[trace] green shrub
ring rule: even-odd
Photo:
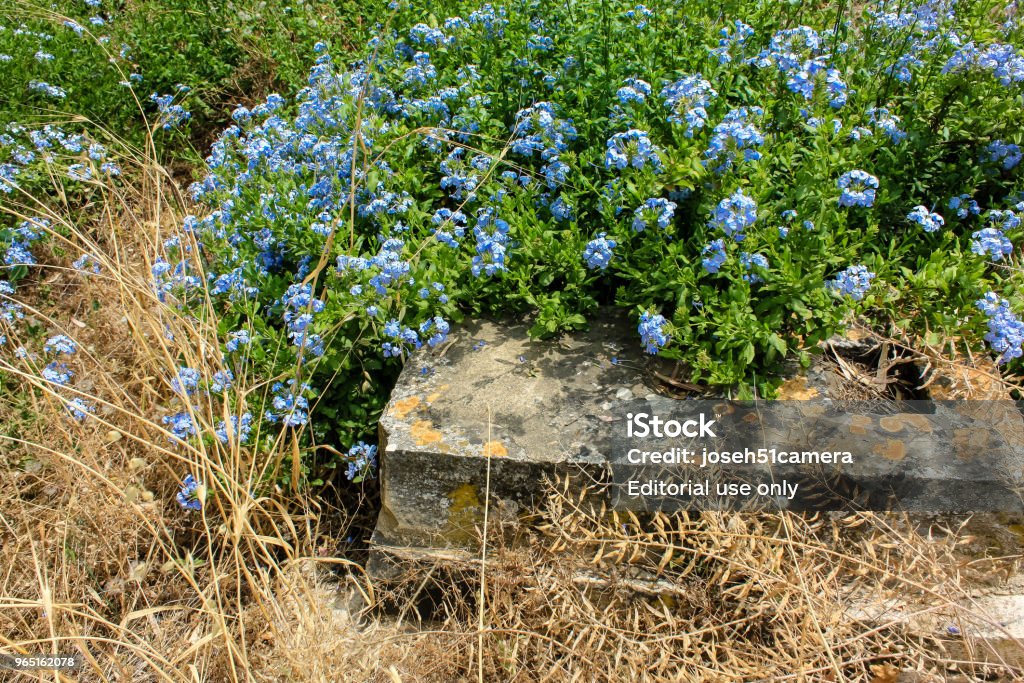
[[[624,306],[638,315],[638,344],[686,364],[693,381],[742,386],[776,372],[787,357],[803,360],[855,310],[915,334],[951,333],[978,347],[984,334],[1002,362],[1020,355],[1023,326],[998,293],[1018,301],[1016,258],[1004,249],[1020,236],[1020,139],[1024,58],[1017,52],[1022,32],[1004,6],[994,2],[846,5],[814,11],[801,2],[640,4],[618,2],[520,3],[506,7],[447,3],[444,20],[420,3],[400,3],[354,65],[341,67],[321,43],[307,84],[294,96],[235,111],[235,122],[212,146],[208,175],[191,189],[200,206],[154,268],[155,287],[186,315],[215,316],[225,336],[228,366],[272,383],[267,405],[250,405],[237,396],[226,399],[246,423],[283,423],[304,440],[350,443],[370,436],[399,363],[413,349],[442,342],[452,321],[486,313],[537,314],[533,334],[544,336],[582,327],[600,303]],[[184,413],[173,418],[178,437],[191,439],[196,428]],[[320,419],[308,426],[313,401]]]

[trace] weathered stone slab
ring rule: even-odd
[[[466,548],[474,545],[487,491],[487,454],[491,455],[489,511],[492,520],[516,515],[540,502],[545,477],[566,475],[600,477],[606,460],[592,442],[615,405],[654,392],[642,382],[645,359],[628,322],[621,316],[593,322],[589,331],[554,341],[530,341],[525,323],[472,322],[454,331],[444,347],[415,354],[407,363],[380,423],[382,509],[373,540],[379,546]]]
[[[476,321],[453,330],[450,341],[438,349],[423,349],[408,360],[380,423],[382,508],[373,538],[371,570],[385,573],[385,549],[473,551],[486,507],[492,524],[517,518],[543,504],[546,478],[578,477],[581,491],[589,480],[607,481],[610,461],[642,443],[626,438],[623,426],[627,413],[642,410],[672,418],[697,410],[704,401],[680,401],[664,394],[684,385],[672,380],[670,366],[641,352],[635,328],[620,312],[593,321],[590,330],[554,341],[531,341],[525,324]],[[1024,475],[1024,421],[1012,402],[967,403],[904,414],[895,402],[879,416],[846,415],[844,405],[856,413],[856,403],[832,402],[822,364],[787,382],[782,393],[806,419],[785,419],[776,429],[756,415],[751,428],[783,446],[797,446],[808,433],[820,434],[804,446],[836,442],[838,433],[860,459],[856,468],[841,470],[843,485],[855,492],[882,486],[919,510],[1003,510],[1020,498],[1009,492],[987,495],[997,483],[979,456],[1010,453],[1008,476]],[[650,444],[651,448],[678,444],[663,439]],[[820,478],[831,491],[834,480]],[[966,428],[978,423],[981,431]],[[868,509],[883,509],[869,502]]]

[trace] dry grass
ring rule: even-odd
[[[200,369],[207,378],[220,369],[215,327],[162,306],[149,288],[148,273],[168,226],[177,224],[180,193],[146,152],[133,152],[122,163],[135,166],[136,184],[120,188],[97,186],[87,221],[50,213],[53,242],[66,252],[34,272],[17,296],[34,324],[5,330],[10,339],[0,359],[5,391],[0,406],[0,651],[7,653],[82,652],[87,664],[75,674],[40,673],[39,680],[138,681],[629,681],[808,680],[892,683],[900,670],[1013,678],[1005,650],[966,649],[940,631],[925,636],[850,607],[913,598],[925,614],[971,598],[973,588],[1014,572],[1016,556],[980,560],[963,554],[964,535],[954,529],[926,539],[906,520],[863,515],[843,519],[727,514],[633,516],[591,509],[564,490],[553,490],[546,510],[508,546],[491,523],[484,585],[482,562],[409,565],[405,579],[375,593],[359,567],[332,552],[347,525],[345,514],[289,490],[253,493],[269,472],[282,472],[294,438],[282,432],[275,452],[258,456],[235,443],[176,444],[159,418],[172,406],[191,411],[207,434],[226,415],[226,403],[216,399],[180,401],[168,384],[179,364]],[[72,391],[57,390],[39,378],[39,362],[10,355],[16,345],[38,348],[40,338],[64,332],[80,342]],[[208,488],[202,513],[187,513],[173,502],[179,480],[190,471]],[[261,408],[267,384],[238,376],[236,410]],[[80,425],[67,419],[63,403],[77,393],[98,403],[96,414]],[[103,273],[84,277],[65,265],[84,251],[98,257]],[[42,210],[25,198],[6,209],[28,217]]]
[[[994,556],[980,560],[963,549],[972,539],[962,528],[934,527],[927,541],[913,519],[866,514],[813,519],[790,514],[631,515],[591,508],[566,488],[551,495],[536,532],[514,546],[492,549],[486,572],[483,680],[552,681],[736,681],[769,680],[894,682],[898,680],[963,680],[1014,680],[1021,674],[1021,643],[994,649],[979,641],[972,646],[949,634],[950,614],[962,614],[955,605],[969,604],[977,586],[997,583],[1016,570],[1017,556]],[[426,678],[416,669],[399,670],[412,680],[479,680],[475,666],[480,660],[476,630],[478,560],[440,564],[425,562],[381,598],[402,619],[418,608],[425,619],[408,639],[437,651],[436,668]],[[898,620],[881,608],[898,602],[913,607]],[[920,672],[919,678],[906,678],[906,672]]]

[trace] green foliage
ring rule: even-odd
[[[289,95],[235,111],[233,124],[212,145],[206,175],[190,189],[199,209],[166,244],[154,281],[168,304],[191,316],[216,316],[231,368],[272,384],[266,406],[229,398],[233,410],[294,429],[302,442],[369,439],[401,360],[417,347],[442,344],[450,323],[481,314],[534,314],[532,334],[542,337],[581,328],[602,303],[638,313],[638,344],[686,364],[693,381],[730,386],[773,375],[788,358],[803,361],[855,311],[917,335],[951,334],[979,348],[985,336],[1004,362],[1020,350],[1013,316],[996,319],[976,302],[991,291],[1019,302],[1017,257],[997,251],[1021,238],[1020,154],[1024,71],[1020,30],[1004,6],[991,0],[816,8],[797,2],[698,1],[685,3],[525,2],[504,7],[463,3],[398,3],[352,65],[338,64],[336,46],[311,42],[316,31],[291,14],[263,8],[241,22],[259,34],[226,23],[166,25],[170,42],[200,52],[153,75],[169,84],[191,68],[197,82],[186,98],[200,105],[238,79],[239,59],[254,50],[288,73]],[[211,16],[196,0],[179,0],[188,16]],[[307,58],[315,63],[307,79],[295,78],[297,64]],[[284,50],[281,35],[298,36],[299,48]],[[312,405],[325,419],[308,425]],[[139,60],[157,50],[142,42]]]

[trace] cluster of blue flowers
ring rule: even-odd
[[[982,161],[985,162],[999,164],[1003,170],[1011,170],[1017,166],[1024,157],[1020,147],[1015,144],[1005,142],[1001,140],[995,140],[988,145],[984,150],[982,156]]]
[[[170,441],[173,443],[187,442],[189,439],[197,434],[197,429],[196,424],[191,414],[187,411],[181,411],[175,414],[162,417],[161,422],[168,427],[171,434]]]
[[[1024,56],[1019,55],[1013,45],[1002,43],[994,43],[980,47],[973,42],[967,42],[947,61],[942,70],[943,74],[963,72],[974,70],[988,72],[1004,86],[1009,86],[1024,81]]]
[[[663,230],[668,230],[678,204],[663,198],[649,198],[639,207],[635,210],[632,225],[632,229],[636,232],[642,232],[653,224]]]
[[[1010,360],[1022,357],[1022,343],[1024,343],[1024,323],[1013,313],[1007,300],[990,291],[981,299],[977,300],[975,304],[978,309],[986,315],[987,319],[988,332],[985,337],[994,351],[999,352],[998,363],[1004,364]]]
[[[597,236],[587,244],[583,254],[583,258],[588,268],[593,269],[604,270],[609,266],[613,256],[613,251],[617,244],[616,240],[608,239],[605,232],[601,232]]]
[[[506,251],[510,240],[509,235],[510,225],[504,220],[497,217],[494,208],[486,207],[478,211],[473,233],[476,243],[476,253],[472,259],[471,272],[476,278],[483,274],[489,277],[500,271],[506,270]]]
[[[1017,214],[1010,210],[991,210],[984,215],[989,226],[976,231],[972,235],[971,249],[975,254],[987,256],[994,262],[1000,261],[1014,251],[1012,243],[1005,233],[1020,226],[1021,220]]]
[[[765,281],[758,271],[766,271],[769,267],[769,263],[766,257],[762,254],[757,253],[751,254],[743,251],[740,255],[740,264],[744,271],[742,279],[752,284],[761,283]]]
[[[724,240],[719,238],[706,245],[702,250],[702,265],[706,272],[713,274],[718,273],[727,259]]]
[[[670,341],[670,336],[663,330],[667,323],[666,319],[661,315],[655,314],[645,311],[641,315],[638,327],[638,331],[641,338],[641,343],[648,354],[655,354]]]
[[[191,118],[191,113],[184,109],[182,105],[174,102],[175,96],[171,94],[161,95],[154,93],[150,95],[150,100],[156,104],[159,116],[155,125],[165,130],[170,130],[179,126]],[[178,86],[178,94],[183,94],[188,92],[188,88],[184,86]]]
[[[723,27],[720,31],[720,38],[718,47],[710,51],[711,56],[717,58],[719,64],[727,64],[738,58],[742,59],[746,42],[756,33],[752,27],[739,20],[734,20],[732,27]]]
[[[218,440],[224,445],[228,445],[234,442],[240,444],[246,444],[250,436],[253,424],[253,415],[249,412],[245,412],[241,416],[235,415],[231,415],[228,421],[219,421],[215,428],[215,434]]]
[[[616,95],[621,105],[625,105],[633,103],[640,104],[646,101],[646,98],[651,95],[652,90],[650,84],[638,78],[628,78],[622,87],[617,90]]]
[[[888,108],[880,107],[871,107],[867,112],[870,123],[888,137],[892,142],[896,144],[900,143],[906,139],[907,135],[900,127],[901,121],[899,117],[891,113]]]
[[[862,170],[852,170],[841,175],[837,182],[838,188],[842,191],[838,200],[839,206],[850,207],[871,207],[874,203],[879,182],[876,177]]]
[[[806,25],[780,30],[771,38],[769,47],[748,61],[761,68],[776,67],[786,79],[787,88],[807,100],[813,99],[820,83],[823,84],[831,107],[837,110],[847,103],[849,94],[847,86],[838,70],[829,66],[825,52],[826,42],[818,32]]]
[[[23,177],[32,178],[41,175],[48,177],[55,172],[77,182],[85,182],[99,176],[107,178],[121,176],[121,167],[110,158],[107,147],[80,133],[68,133],[58,126],[48,125],[30,129],[18,124],[8,124],[4,133],[0,134],[0,153],[7,152],[8,162],[0,163],[0,193],[11,194]],[[44,173],[33,170],[35,166],[41,163],[47,166]],[[32,219],[41,225],[43,219]]]
[[[656,171],[662,170],[662,161],[659,155],[659,150],[651,141],[647,133],[638,129],[632,129],[627,131],[614,134],[607,142],[605,157],[605,166],[609,169],[624,170],[629,167],[637,169],[642,169],[649,166]]]
[[[862,300],[870,288],[871,281],[876,276],[863,265],[853,265],[838,274],[834,279],[827,282],[827,287],[841,295],[848,296],[855,301]]]
[[[299,354],[310,354],[314,356],[322,356],[324,352],[322,336],[311,332],[311,327],[316,315],[324,310],[325,305],[323,301],[313,297],[313,289],[311,284],[291,284],[280,301],[284,311],[282,317],[287,326],[289,338],[299,351]]]
[[[632,9],[625,12],[624,16],[635,23],[636,28],[642,30],[646,28],[649,20],[654,16],[654,12],[642,4],[638,4]]]
[[[52,98],[61,100],[66,98],[67,94],[63,88],[43,81],[31,80],[28,85],[28,89],[40,93]]]
[[[685,77],[664,87],[661,92],[665,107],[669,109],[670,113],[668,117],[669,122],[687,126],[685,135],[692,138],[694,131],[704,128],[708,123],[708,115],[707,108],[712,100],[717,97],[717,93],[708,81],[699,74]]]
[[[755,149],[764,143],[764,137],[756,127],[748,121],[748,117],[764,115],[759,107],[750,108],[740,107],[729,112],[720,124],[715,126],[708,148],[705,153],[704,166],[712,165],[714,173],[723,173],[731,168],[740,154],[745,161],[755,161],[761,158],[760,152]]]
[[[271,408],[265,411],[264,418],[270,424],[282,423],[286,427],[301,427],[307,424],[309,419],[309,403],[306,395],[312,393],[312,389],[308,383],[298,382],[294,379],[290,379],[286,382],[275,382],[270,389],[273,394],[271,401]]]
[[[948,208],[955,211],[958,218],[965,219],[972,215],[979,215],[981,210],[977,202],[967,194],[963,194],[950,198],[947,204]]]
[[[183,479],[180,490],[175,497],[177,502],[182,508],[187,510],[198,511],[202,509],[202,502],[199,497],[199,492],[203,484],[191,474],[187,474]]]
[[[928,208],[922,205],[918,205],[907,215],[908,220],[921,226],[925,232],[932,233],[937,231],[943,226],[945,222],[942,216],[936,213],[928,211]]]
[[[360,441],[351,447],[347,454],[349,460],[346,472],[346,476],[350,481],[357,482],[372,476],[376,466],[376,459],[377,447],[373,445],[369,445]]]
[[[713,211],[709,223],[710,227],[723,230],[727,236],[738,242],[742,241],[745,237],[744,231],[757,221],[757,204],[754,199],[745,195],[742,188],[736,190],[732,195],[720,201]]]

